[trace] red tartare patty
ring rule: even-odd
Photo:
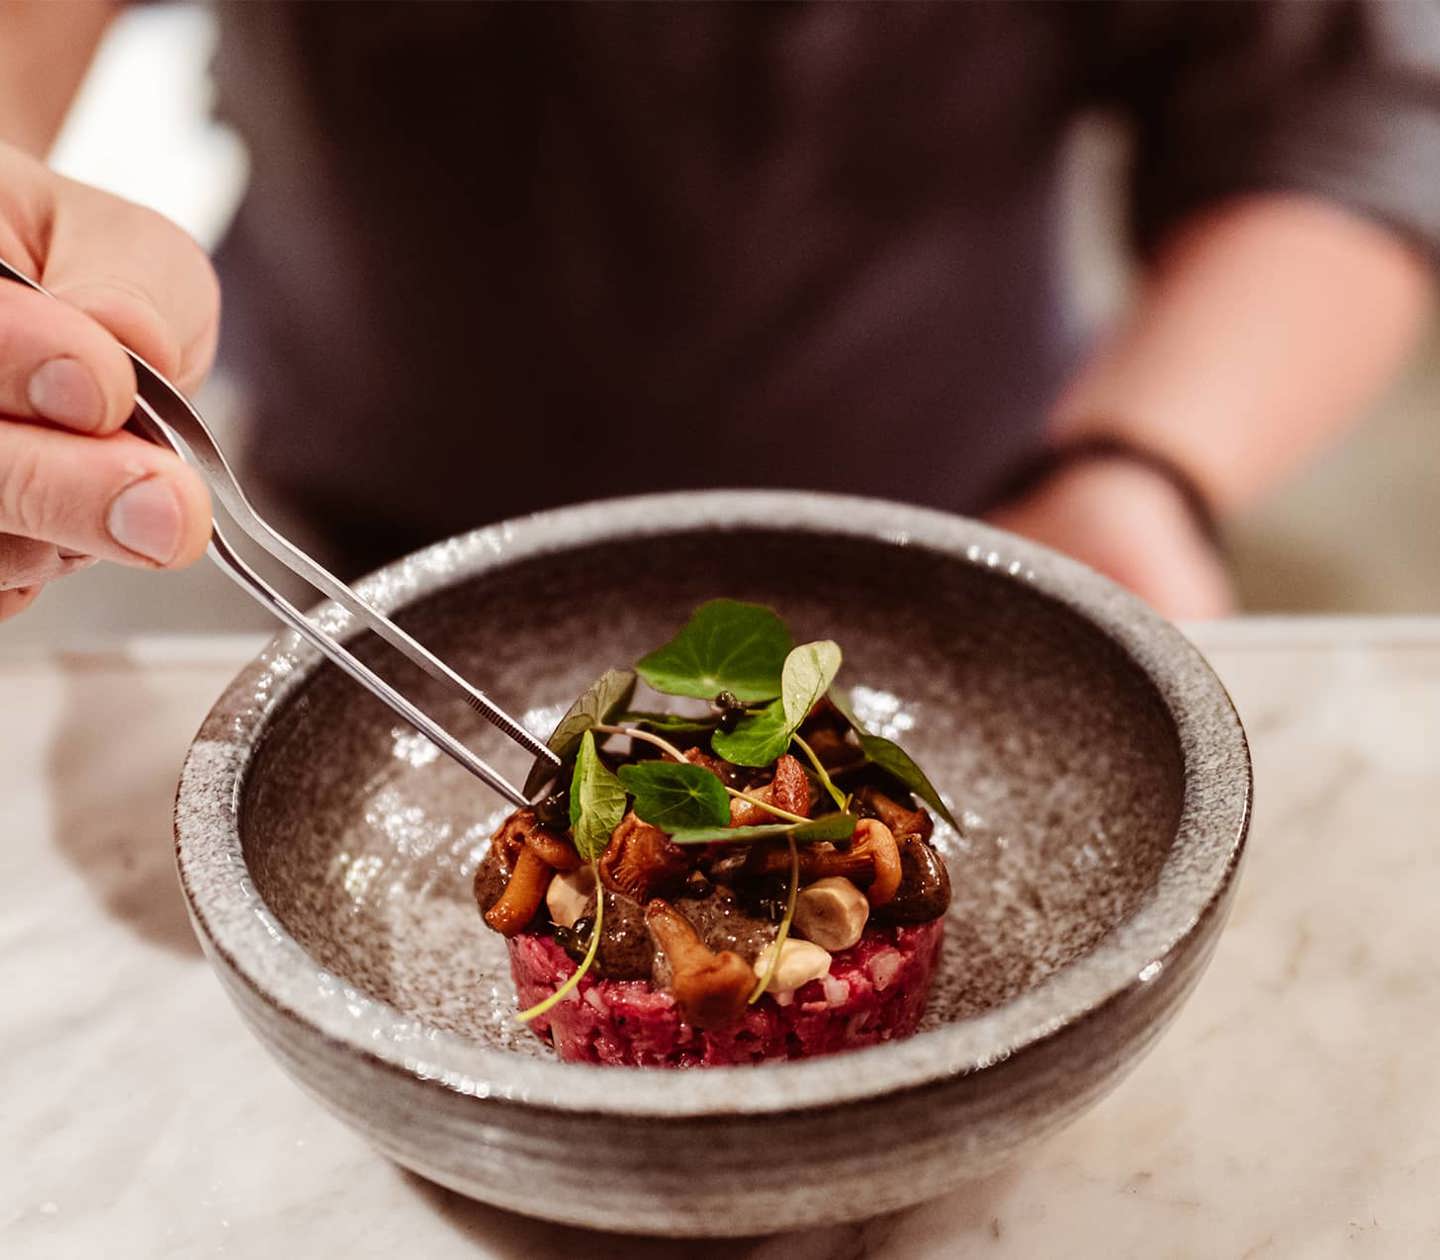
[[[530,1027],[550,1039],[562,1060],[600,1064],[660,1067],[725,1066],[804,1058],[856,1048],[911,1035],[920,1020],[941,952],[944,918],[912,926],[869,925],[857,945],[834,954],[829,975],[809,982],[780,999],[769,993],[728,1026],[699,1030],[683,1020],[674,998],[643,980],[608,980],[585,975],[575,990],[547,1013],[534,1019]],[[575,971],[575,963],[549,934],[527,931],[508,940],[513,975],[522,1009],[552,994]]]

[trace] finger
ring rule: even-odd
[[[1223,560],[1204,540],[1177,539],[1166,556],[1125,557],[1109,568],[1108,574],[1144,598],[1163,615],[1174,620],[1205,620],[1231,615],[1235,610],[1235,594]]]
[[[0,284],[0,414],[46,421],[85,433],[110,433],[123,425],[133,409],[136,384],[131,363],[114,337],[94,319],[72,306],[15,283]]]
[[[0,591],[0,621],[3,621],[22,612],[33,603],[40,593],[42,586],[37,586],[4,591]]]
[[[210,505],[203,481],[173,454],[124,432],[97,439],[0,419],[0,532],[43,540],[78,553],[146,567],[182,567],[203,553],[210,530]]]
[[[122,342],[187,391],[194,389],[212,364],[218,331],[219,288],[206,254],[183,230],[157,213],[72,181],[65,181],[56,199],[55,220],[45,257],[44,282],[54,295],[82,310]]]
[[[0,591],[42,584],[92,566],[96,561],[95,557],[57,547],[54,543],[0,533]]]

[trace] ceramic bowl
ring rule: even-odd
[[[225,691],[187,755],[175,810],[180,878],[204,950],[250,1028],[302,1086],[394,1160],[447,1187],[518,1212],[606,1229],[678,1235],[749,1234],[868,1216],[931,1197],[994,1168],[1081,1112],[1117,1082],[1166,1025],[1202,973],[1225,917],[1248,823],[1251,781],[1245,737],[1225,690],[1183,635],[1101,576],[1037,546],[963,518],[872,500],[780,492],[710,492],[617,500],[554,511],[478,530],[403,559],[359,584],[361,591],[540,732],[605,667],[625,664],[671,635],[697,603],[719,594],[770,603],[801,638],[835,637],[861,712],[878,731],[900,735],[952,803],[963,833],[936,832],[956,888],[940,975],[921,1031],[911,1039],[832,1057],[755,1067],[673,1071],[565,1065],[516,1021],[503,940],[484,929],[470,895],[471,875],[504,805],[291,635],[280,635]],[[357,640],[360,648],[518,782],[525,757],[412,668]],[[348,617],[326,606],[317,615],[344,634]]]

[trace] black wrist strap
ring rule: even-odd
[[[1122,460],[1142,466],[1167,481],[1176,492],[1202,534],[1219,549],[1222,539],[1218,517],[1207,496],[1193,476],[1173,459],[1151,448],[1114,435],[1093,434],[1045,448],[1016,468],[1001,484],[994,501],[997,506],[1019,500],[1059,473],[1077,464],[1100,460]]]

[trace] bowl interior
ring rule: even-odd
[[[606,667],[626,664],[673,634],[695,604],[716,594],[758,600],[779,609],[798,639],[834,637],[846,652],[842,676],[873,729],[902,739],[952,804],[964,834],[936,830],[956,889],[940,977],[925,1027],[958,1022],[1023,993],[1090,949],[1146,899],[1172,843],[1183,797],[1182,761],[1174,724],[1148,678],[1112,641],[1076,613],[1003,572],[937,551],[851,536],[805,536],[754,528],[615,540],[504,564],[422,600],[398,620],[543,734],[578,691]],[[504,943],[482,925],[470,894],[470,876],[506,806],[334,669],[326,665],[282,704],[245,776],[239,814],[243,851],[255,888],[282,925],[329,972],[409,1016],[492,1048],[549,1057],[548,1049],[509,1018],[513,1003]],[[378,652],[369,658],[518,782],[526,768],[523,755],[458,702],[445,702],[419,672]]]

